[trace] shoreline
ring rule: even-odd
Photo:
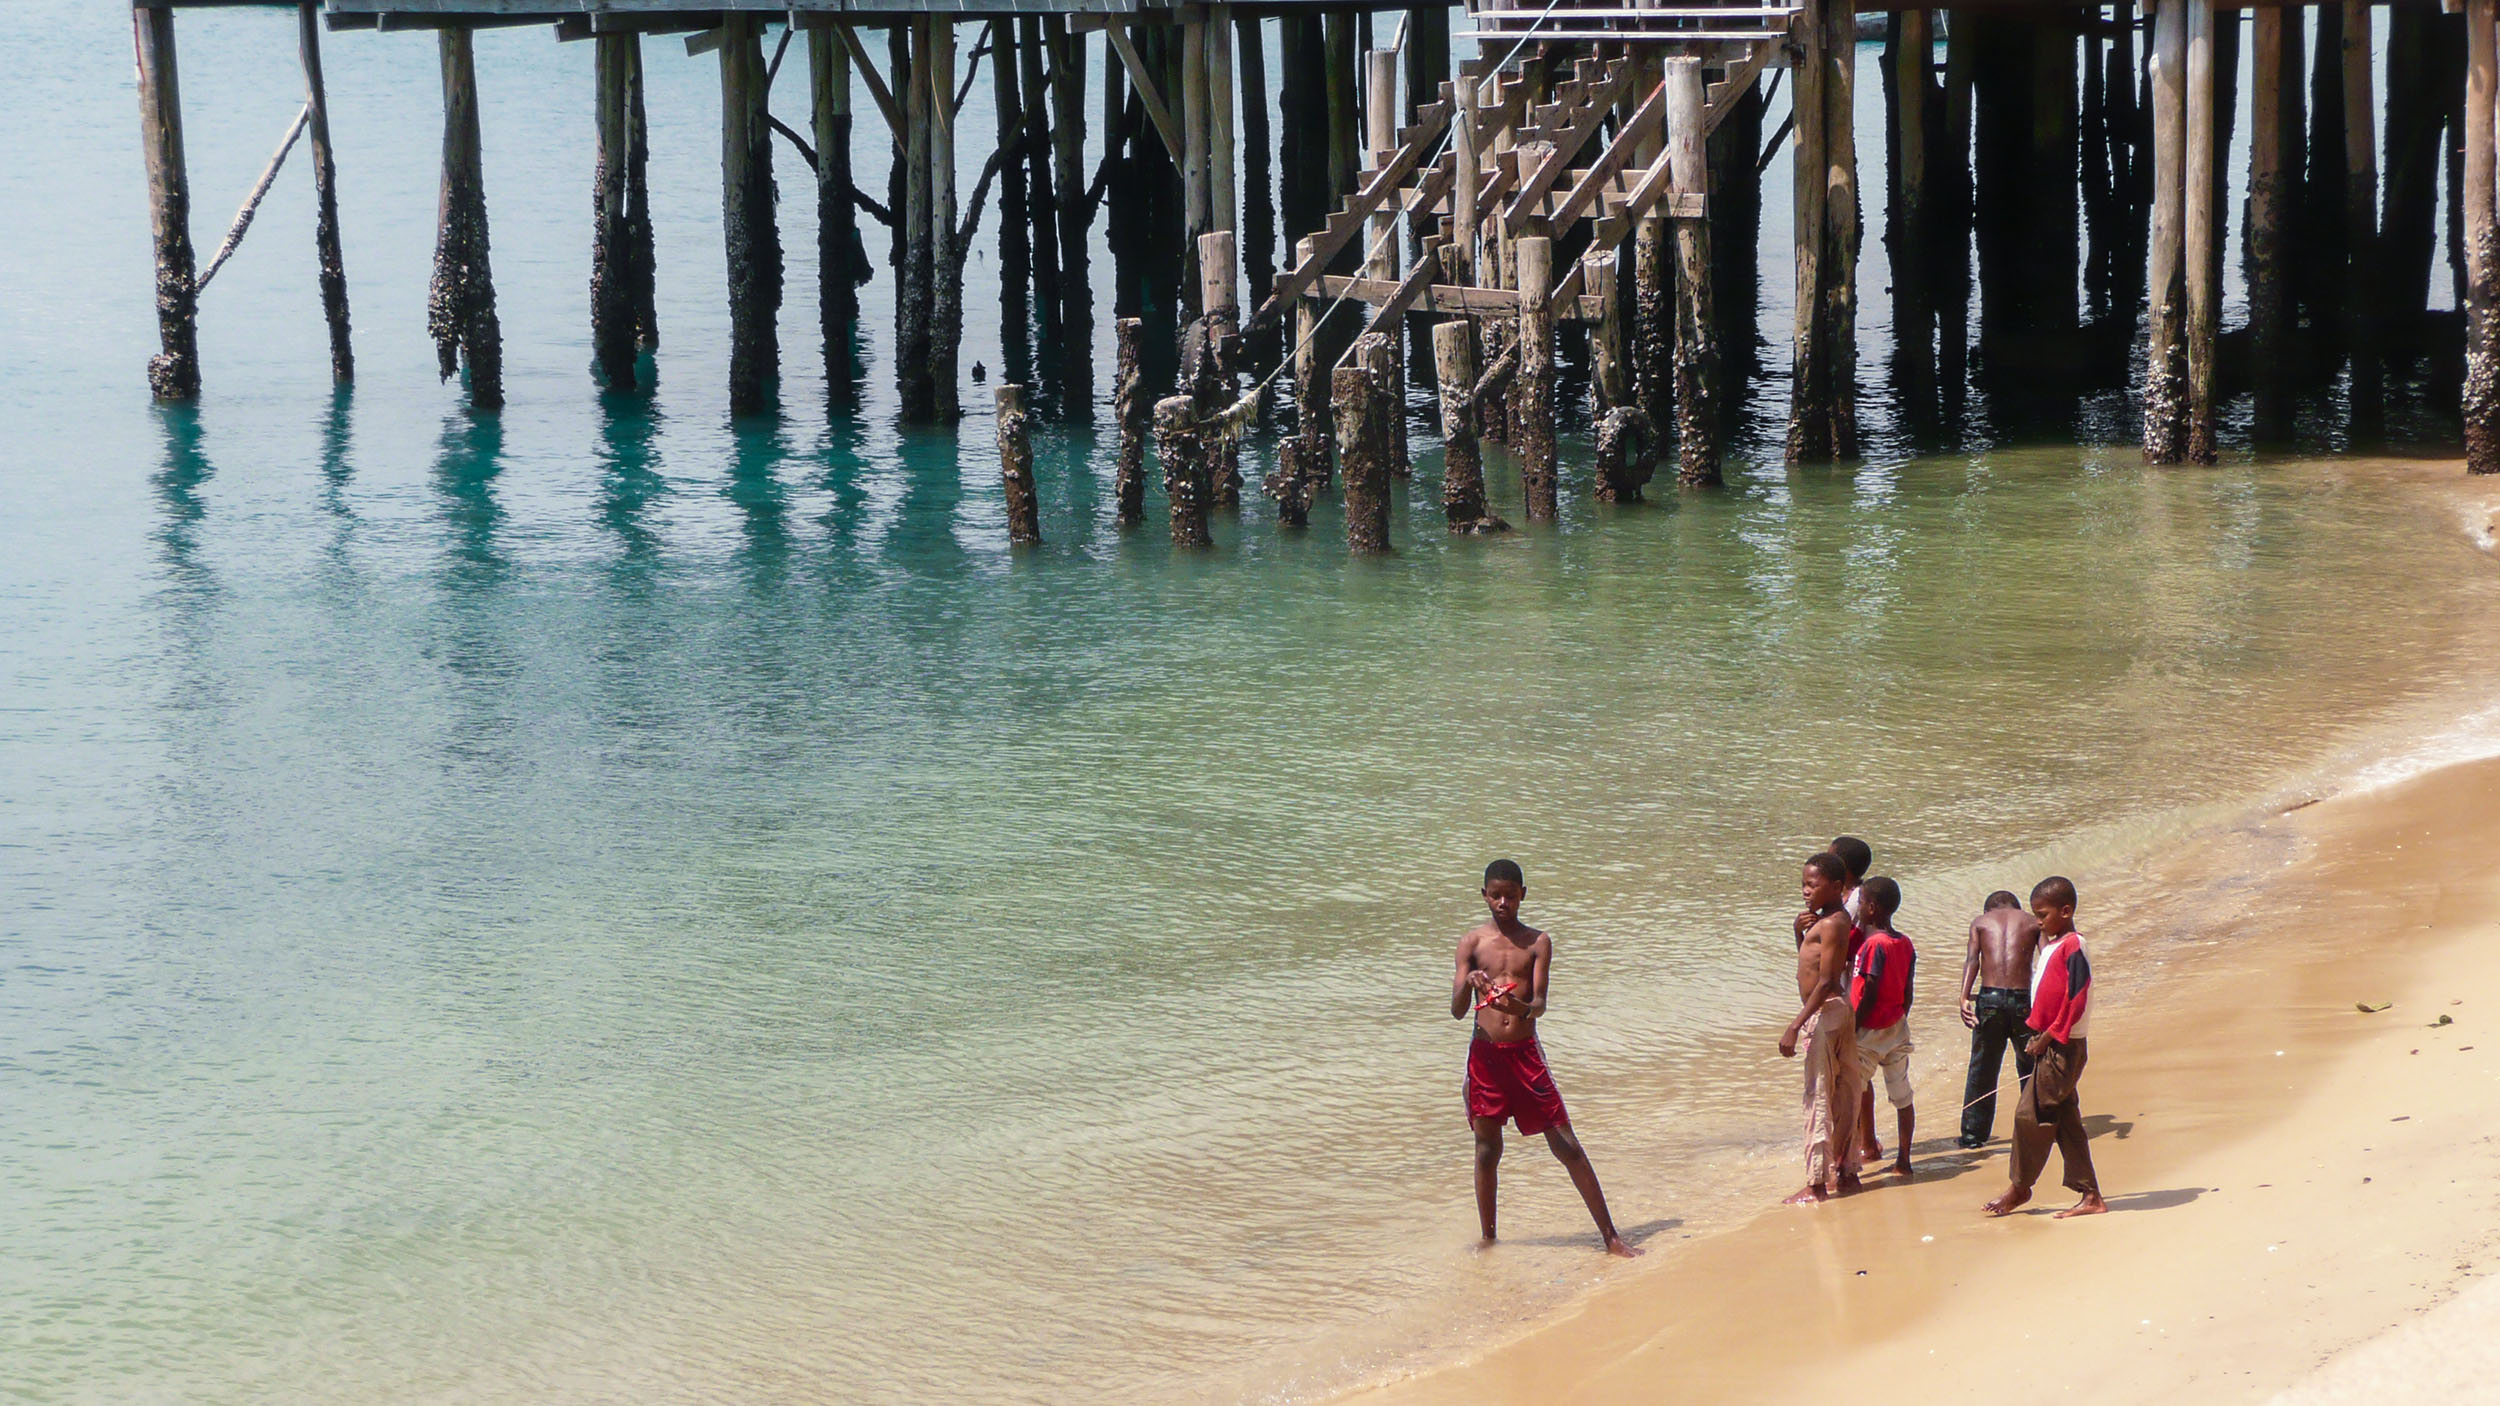
[[[2001,1101],[1994,1143],[1976,1154],[1952,1146],[1965,1041],[1943,992],[1961,975],[1957,951],[1930,955],[1930,1007],[1920,1023],[1920,1177],[1874,1176],[1865,1196],[1804,1212],[1776,1205],[1671,1241],[1653,1241],[1639,1265],[1432,1364],[1346,1386],[1329,1400],[1380,1406],[1447,1401],[1651,1401],[1663,1387],[1753,1398],[1804,1396],[1836,1370],[1971,1397],[1975,1381],[2018,1381],[2042,1346],[2010,1303],[2044,1303],[2048,1285],[2069,1291],[2059,1360],[2081,1365],[2057,1385],[2137,1398],[2327,1392],[2467,1336],[2457,1325],[2500,1319],[2500,1284],[2472,1292],[2500,1255],[2500,1190],[2486,1194],[2478,1145],[2500,1113],[2500,1031],[2470,1034],[2500,972],[2500,879],[2485,876],[2500,830],[2500,709],[2484,702],[2375,757],[2346,752],[2309,793],[2253,793],[2246,809],[2129,863],[2081,871],[2109,926],[2084,921],[2106,992],[2082,1099],[2114,1215],[2056,1224],[2055,1160],[2032,1207],[2000,1224],[1978,1217],[1978,1204],[2003,1187],[2011,1101]],[[2384,460],[2333,469],[2375,475],[2449,501],[2462,532],[2488,554],[2500,538],[2500,499],[2448,463]],[[2433,1334],[2403,1325],[2463,1291],[2469,1295]]]
[[[2139,1399],[2219,1391],[2251,1399],[2297,1384],[2335,1354],[2378,1337],[2474,1280],[2500,1250],[2500,1188],[2486,1189],[2485,1131],[2500,1112],[2500,1030],[2475,1031],[2500,1004],[2492,851],[2500,844],[2500,757],[2481,757],[2367,782],[2180,846],[2124,886],[2182,897],[2131,904],[2095,939],[2103,982],[2126,993],[2100,1014],[2082,1098],[2113,1215],[2059,1224],[2054,1166],[2032,1208],[1999,1224],[1976,1207],[2002,1186],[2009,1109],[1983,1153],[1954,1150],[1944,1110],[1922,1110],[1918,1178],[1871,1177],[1867,1194],[1809,1211],[1770,1207],[1733,1228],[1656,1246],[1644,1265],[1463,1359],[1338,1396],[1364,1405],[1552,1398],[1597,1401],[1653,1400],[1661,1387],[1779,1399],[1836,1381],[1886,1380],[1938,1392],[2019,1380],[2053,1339],[2066,1386]],[[1958,1072],[1964,1045],[1941,1004],[1924,1021],[1922,1086],[1942,1063]],[[2246,879],[2259,864],[2278,874],[2262,890]]]

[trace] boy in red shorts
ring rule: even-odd
[[[1482,894],[1492,918],[1459,939],[1451,997],[1452,1018],[1474,1014],[1475,1027],[1466,1065],[1464,1097],[1475,1139],[1474,1182],[1484,1240],[1496,1240],[1496,1201],[1503,1123],[1515,1118],[1523,1136],[1541,1132],[1583,1197],[1610,1254],[1628,1258],[1640,1252],[1624,1243],[1613,1224],[1594,1169],[1576,1137],[1535,1035],[1535,1021],[1545,1013],[1552,949],[1550,935],[1521,923],[1518,914],[1525,893],[1523,872],[1513,860],[1496,860],[1486,869]]]

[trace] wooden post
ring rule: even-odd
[[[1896,247],[1892,255],[1896,331],[1905,419],[1915,426],[1931,427],[1935,414],[1934,313],[1930,274],[1934,256],[1930,235],[1929,152],[1934,139],[1931,130],[1933,46],[1929,11],[1914,9],[1899,14],[1893,73],[1897,116],[1896,197],[1891,225]]]
[[[2283,96],[2287,77],[2284,10],[2261,6],[2253,11],[2251,164],[2245,238],[2254,411],[2253,436],[2261,442],[2281,440],[2290,430],[2287,371],[2291,356],[2292,313],[2286,276],[2289,253],[2285,245],[2285,221],[2290,211],[2285,169],[2287,155]],[[2297,62],[2287,72],[2297,86]]]
[[[1212,229],[1209,165],[1209,102],[1205,34],[1208,25],[1202,20],[1182,21],[1182,86],[1184,235],[1193,254],[1200,239]],[[1184,289],[1184,310],[1198,312],[1199,274],[1193,266]]]
[[[1234,31],[1231,5],[1210,6],[1205,45],[1207,65],[1209,219],[1213,231],[1233,231],[1236,227],[1239,197],[1235,171],[1235,122]]]
[[[644,353],[655,351],[660,342],[656,318],[656,271],[654,238],[649,206],[647,174],[649,147],[644,97],[644,77],[638,36],[626,33],[623,38],[628,68],[625,243],[629,259],[629,282],[637,347]]]
[[[1508,525],[1488,511],[1473,402],[1477,373],[1477,360],[1471,319],[1461,317],[1436,325],[1432,332],[1444,444],[1443,499],[1450,531],[1456,535],[1506,530]]]
[[[2346,192],[2344,205],[2347,270],[2342,290],[2351,372],[2351,412],[2358,423],[2375,426],[2382,412],[2380,353],[2376,331],[2376,303],[2383,287],[2377,240],[2377,165],[2375,145],[2375,88],[2372,61],[2372,11],[2368,0],[2344,0],[2342,46]]]
[[[1397,146],[1397,117],[1396,94],[1399,60],[1394,50],[1374,50],[1366,55],[1366,148],[1362,165],[1367,170],[1382,158],[1379,154]],[[1398,333],[1404,319],[1394,319],[1386,326],[1389,363],[1381,393],[1389,414],[1389,463],[1394,477],[1405,478],[1409,465],[1404,408],[1404,337]],[[1396,201],[1385,201],[1372,217],[1365,268],[1366,277],[1396,283],[1400,277],[1398,222],[1402,218]]]
[[[1229,230],[1211,233],[1201,238],[1197,261],[1201,279],[1200,300],[1203,309],[1197,348],[1198,364],[1188,369],[1188,386],[1198,398],[1201,418],[1211,420],[1229,407],[1239,387],[1233,357],[1238,325],[1236,235]],[[1216,507],[1239,507],[1241,483],[1238,440],[1224,435],[1208,447],[1211,458],[1210,488]]]
[[[2187,314],[2184,259],[2184,222],[2187,185],[2187,52],[2188,10],[2202,0],[2158,0],[2155,32],[2148,57],[2152,93],[2154,145],[2154,203],[2148,259],[2149,337],[2145,391],[2144,453],[2148,464],[2176,464],[2186,458],[2187,386],[2182,335]]]
[[[925,71],[930,92],[929,239],[934,274],[929,379],[934,394],[933,411],[935,419],[949,424],[960,417],[958,358],[963,322],[963,256],[958,244],[955,156],[955,113],[953,99],[956,36],[953,16],[938,16],[930,23],[928,61],[915,72]]]
[[[594,359],[605,385],[616,392],[636,390],[638,343],[630,249],[625,229],[627,194],[629,69],[625,46],[635,39],[631,34],[602,33],[594,38],[595,110],[597,136],[592,245],[591,316]]]
[[[1386,393],[1375,370],[1380,355],[1368,346],[1384,334],[1374,333],[1361,338],[1353,356],[1333,373],[1333,399],[1344,473],[1346,524],[1349,550],[1358,555],[1389,552],[1389,449],[1384,432],[1385,418],[1375,400]]]
[[[1590,379],[1595,408],[1600,416],[1609,410],[1632,407],[1631,363],[1626,320],[1622,315],[1616,252],[1592,247],[1581,258],[1583,296],[1599,298],[1604,309],[1591,336]]]
[[[893,80],[906,131],[897,135],[901,186],[894,206],[899,275],[896,302],[896,364],[901,413],[904,420],[925,422],[936,417],[937,392],[931,378],[936,279],[932,261],[930,155],[933,115],[932,86],[925,75],[934,21],[925,14],[897,23]]]
[[[1093,312],[1090,285],[1088,237],[1092,222],[1084,158],[1086,58],[1081,36],[1070,35],[1064,16],[1051,15],[1043,18],[1051,56],[1053,173],[1060,196],[1057,212],[1061,274],[1063,346],[1059,363],[1061,412],[1079,420],[1091,420],[1091,371]]]
[[[1360,120],[1356,103],[1356,49],[1353,16],[1333,10],[1324,17],[1325,55],[1325,105],[1328,145],[1326,154],[1328,189],[1332,197],[1352,191],[1363,164],[1359,157]]]
[[[2385,114],[2382,223],[2379,233],[2381,326],[2397,318],[2416,328],[2427,305],[2432,264],[2439,239],[2437,187],[2448,108],[2462,96],[2462,82],[2446,83],[2455,57],[2446,19],[2427,5],[2391,5],[2384,59],[2388,79]]]
[[[778,367],[776,317],[781,300],[782,262],[775,215],[760,16],[734,13],[724,17],[721,49],[723,214],[730,311],[729,399],[732,416],[758,414],[770,409]]]
[[[1199,419],[1195,401],[1189,395],[1174,395],[1158,401],[1154,406],[1153,421],[1169,509],[1170,534],[1174,547],[1197,549],[1212,546],[1209,530],[1206,431]]]
[[[1805,47],[1792,75],[1796,122],[1793,138],[1797,275],[1796,329],[1787,456],[1791,462],[1818,462],[1855,455],[1854,374],[1854,268],[1857,246],[1855,153],[1852,121],[1853,11],[1843,0],[1811,0],[1800,28]]]
[[[1541,236],[1526,236],[1515,241],[1518,272],[1520,356],[1514,386],[1513,447],[1520,461],[1528,520],[1552,521],[1558,514],[1554,398],[1554,330],[1550,302],[1552,294],[1552,240]],[[1550,143],[1523,143],[1521,162],[1542,158]]]
[[[338,221],[335,164],[327,117],[326,92],[321,63],[319,6],[316,0],[302,0],[298,8],[299,54],[307,85],[310,136],[316,204],[315,238],[320,288],[329,337],[334,385],[349,385],[354,379],[349,310]]]
[[[2213,169],[2215,153],[2212,11],[2205,0],[2187,0],[2186,61],[2183,262],[2185,266],[2189,408],[2186,458],[2193,463],[2212,463],[2215,458],[2215,358],[2219,291],[2213,258],[2215,209]]]
[[[1272,139],[1268,110],[1269,94],[1265,46],[1260,19],[1236,9],[1236,46],[1244,198],[1239,216],[1243,270],[1255,300],[1263,298],[1273,282],[1277,244],[1276,210],[1269,145]],[[1244,351],[1252,375],[1259,376],[1274,370],[1281,354],[1281,338],[1273,322],[1246,340]]]
[[[996,131],[999,212],[998,241],[1001,340],[1006,379],[1019,382],[1031,376],[1030,315],[1030,279],[1033,261],[1025,163],[1019,155],[1025,104],[1019,88],[1020,61],[1017,54],[1015,16],[1005,15],[990,21],[991,70]]]
[[[438,211],[438,241],[429,298],[428,323],[437,348],[439,373],[446,380],[466,363],[472,406],[486,410],[499,409],[503,402],[500,374],[500,332],[495,310],[482,175],[482,151],[471,29],[455,23],[437,31],[445,110],[441,196]]]
[[[1059,276],[1058,191],[1051,148],[1046,42],[1040,16],[1028,14],[1016,18],[1024,123],[1017,137],[1018,155],[1010,159],[1026,171],[1030,233],[1029,242],[1035,306],[1041,324],[1045,359],[1064,359],[1064,299]]]
[[[2465,0],[2468,41],[2462,197],[2468,278],[2466,370],[2463,398],[2467,469],[2476,474],[2500,473],[2500,235],[2495,234],[2495,86],[2500,83],[2500,63],[2495,62],[2495,0]]]
[[[189,196],[172,9],[133,7],[133,15],[142,137],[146,158],[155,263],[156,302],[161,350],[147,366],[152,394],[159,400],[196,400],[200,391],[196,318],[195,255],[189,234]]]
[[[1690,488],[1721,483],[1718,398],[1719,358],[1713,302],[1711,230],[1706,216],[1676,220],[1677,282],[1674,371],[1679,483]],[[1707,160],[1703,145],[1704,91],[1698,58],[1670,57],[1664,72],[1671,185],[1677,197],[1704,196],[1708,188]]]
[[[1936,278],[1939,364],[1938,375],[1943,411],[1958,412],[1968,381],[1970,278],[1970,242],[1975,215],[1972,157],[1974,90],[1979,58],[1974,12],[1964,11],[1948,20],[1944,108],[1944,220],[1936,238],[1941,254]]]
[[[1476,134],[1477,84],[1463,76],[1450,85],[1457,109],[1451,137],[1456,177],[1451,188],[1451,240],[1442,253],[1442,276],[1455,285],[1471,285],[1476,281],[1478,228],[1477,191],[1483,167]]]
[[[1823,87],[1826,164],[1825,237],[1827,266],[1823,273],[1826,332],[1823,347],[1830,407],[1829,454],[1838,459],[1856,458],[1858,451],[1856,416],[1856,268],[1860,250],[1858,174],[1854,132],[1855,16],[1852,4],[1829,0],[1823,19],[1829,31],[1824,51],[1829,68]]]
[[[858,318],[857,286],[868,274],[853,196],[851,78],[849,48],[829,27],[807,30],[812,126],[817,152],[817,204],[819,221],[820,317],[829,386],[846,384],[851,377],[847,330]]]
[[[1115,474],[1116,524],[1122,528],[1138,526],[1143,520],[1144,473],[1143,469],[1144,443],[1152,407],[1145,391],[1140,360],[1144,327],[1141,318],[1118,318],[1115,324],[1116,350],[1114,413],[1119,435]]]
[[[1010,543],[1022,546],[1039,545],[1042,541],[1038,520],[1038,502],[1033,471],[1024,385],[1004,382],[995,391],[996,429]]]
[[[1455,72],[1451,62],[1451,32],[1448,6],[1418,5],[1406,10],[1405,78],[1406,82],[1402,121],[1411,126],[1420,107],[1433,99],[1441,84]]]
[[[2315,26],[2309,90],[2308,146],[2304,168],[2303,215],[2298,243],[2301,253],[2298,281],[2312,341],[2327,349],[2337,362],[2342,361],[2345,323],[2345,220],[2342,208],[2346,191],[2342,45],[2343,7],[2331,1],[2315,6]]]

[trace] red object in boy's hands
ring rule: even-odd
[[[1484,995],[1475,1003],[1474,1009],[1479,1011],[1494,1004],[1515,991],[1515,982],[1504,981],[1498,985],[1486,990]]]

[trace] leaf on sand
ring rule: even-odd
[[[2378,1013],[2391,1009],[2392,1003],[2383,1001],[2377,1002],[2362,1001],[2356,1003],[2356,1009],[2363,1013]]]

